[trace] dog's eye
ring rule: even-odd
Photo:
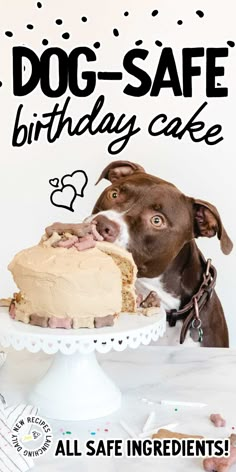
[[[151,221],[152,225],[156,227],[159,227],[163,225],[163,219],[160,215],[156,215],[152,217],[150,221]]]
[[[119,194],[118,190],[114,190],[114,189],[110,191],[109,194],[109,198],[112,199],[117,199],[119,195]]]

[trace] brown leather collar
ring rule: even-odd
[[[216,269],[211,263],[211,259],[205,260],[204,256],[200,253],[202,261],[205,266],[205,270],[203,274],[203,279],[198,291],[194,294],[189,302],[179,310],[174,309],[167,311],[167,319],[169,326],[173,327],[178,320],[183,320],[183,324],[180,335],[180,345],[184,342],[187,332],[194,320],[200,321],[200,315],[202,310],[210,298],[214,289],[216,283],[217,273]]]

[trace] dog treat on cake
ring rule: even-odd
[[[112,325],[117,315],[123,311],[133,313],[137,311],[136,298],[134,286],[137,270],[131,254],[125,250],[111,243],[98,241],[95,224],[91,231],[91,224],[65,225],[61,230],[62,224],[57,223],[49,227],[38,245],[22,251],[16,255],[8,267],[12,274],[15,282],[20,290],[20,294],[15,294],[9,309],[11,317],[24,322],[43,327],[77,329],[82,327],[95,328]]]
[[[161,301],[158,295],[155,291],[151,291],[148,295],[144,300],[143,299],[142,301],[140,296],[139,310],[138,311],[142,314],[146,316],[152,316],[160,312]]]
[[[226,425],[226,420],[219,414],[211,414],[210,417],[210,421],[217,427],[225,427]]]
[[[152,316],[160,312],[160,307],[156,307],[152,306],[154,307],[142,308],[142,307],[138,309],[138,313],[139,312],[144,315],[148,317]]]
[[[67,233],[74,235],[80,238],[85,236],[89,234],[92,234],[96,240],[100,241],[104,239],[103,238],[96,230],[96,224],[93,220],[93,223],[66,224],[60,223],[55,223],[45,229],[45,230],[47,237],[51,237],[54,233],[56,233],[60,235],[63,235]]]
[[[61,318],[51,317],[49,320],[48,325],[49,327],[54,329],[56,328],[60,328],[71,329],[72,321],[70,318]]]
[[[9,314],[12,319],[15,319],[16,314],[15,311],[15,303],[12,299],[10,306],[9,307]]]
[[[161,303],[161,301],[159,297],[155,291],[151,291],[145,299],[140,303],[140,307],[144,308],[159,307],[160,307]]]
[[[31,314],[29,318],[29,322],[30,324],[42,327],[48,327],[49,316],[44,316],[36,314]]]
[[[105,317],[95,317],[94,320],[94,326],[97,328],[99,328],[107,326],[113,326],[114,324],[114,320],[116,316],[117,315],[108,315]]]
[[[11,298],[4,298],[0,299],[0,307],[10,307],[12,300]]]
[[[169,430],[165,429],[159,429],[157,433],[153,434],[152,437],[154,440],[155,438],[162,439],[182,439],[186,438],[197,439],[203,439],[203,436],[197,435],[185,434],[177,432],[173,432]]]

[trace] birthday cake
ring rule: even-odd
[[[15,294],[11,302],[9,311],[11,317],[18,321],[43,327],[60,328],[92,328],[113,325],[115,318],[122,312],[136,313],[136,297],[134,286],[137,270],[131,254],[125,250],[111,243],[95,240],[92,234],[81,237],[68,233],[61,235],[54,231],[50,236],[44,235],[39,244],[18,253],[8,267],[20,292]]]

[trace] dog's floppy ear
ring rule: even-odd
[[[109,164],[102,172],[98,180],[95,185],[97,185],[103,178],[108,180],[113,183],[114,182],[122,177],[133,174],[133,173],[138,172],[145,172],[145,171],[141,165],[128,161],[118,160],[120,161],[115,161]]]
[[[219,214],[216,208],[211,204],[205,201],[196,199],[198,200],[193,200],[194,212],[194,229],[195,237],[204,236],[209,238],[214,236],[217,234],[218,239],[220,240],[220,244],[222,252],[226,255],[230,253],[233,247],[233,244],[228,235],[223,225]]]

